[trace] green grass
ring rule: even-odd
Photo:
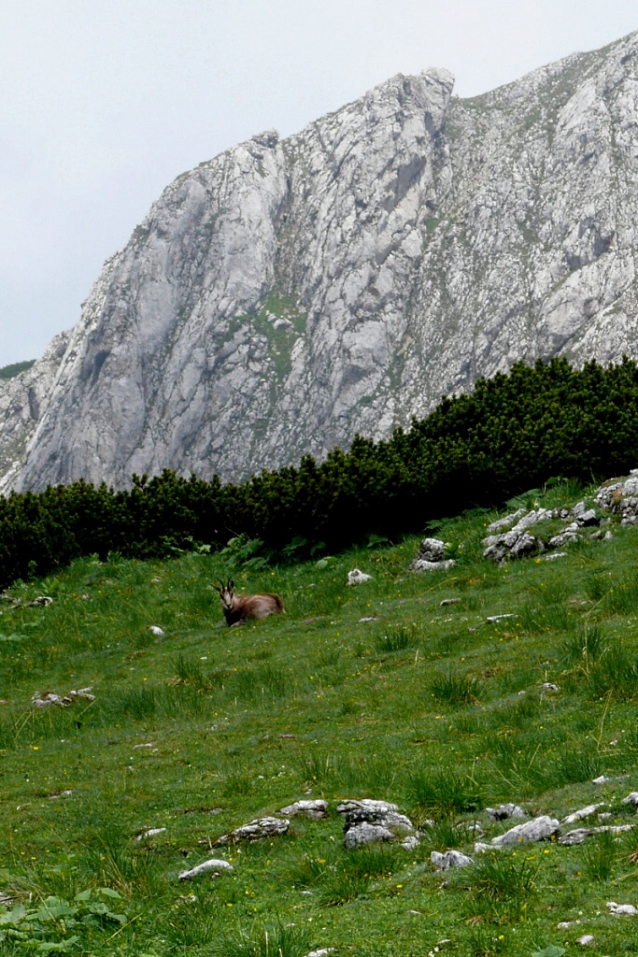
[[[477,823],[490,839],[509,825],[492,823],[483,809],[508,800],[559,818],[588,803],[607,801],[614,822],[636,821],[621,799],[638,785],[635,709],[638,692],[638,615],[635,602],[638,529],[614,527],[614,539],[573,548],[561,562],[523,561],[500,568],[481,559],[481,539],[494,514],[478,510],[439,524],[438,534],[450,542],[458,563],[447,573],[415,576],[406,571],[419,546],[415,537],[391,547],[360,548],[326,561],[283,566],[251,565],[250,548],[221,555],[191,554],[164,563],[85,559],[43,581],[17,583],[10,592],[21,598],[52,595],[50,608],[0,609],[0,891],[14,898],[0,914],[0,954],[43,954],[48,944],[77,955],[302,957],[314,948],[335,947],[340,955],[426,957],[445,937],[450,955],[527,955],[593,932],[598,954],[638,953],[638,927],[607,915],[605,900],[635,903],[638,834],[595,838],[581,846],[533,845],[477,856],[476,867],[442,876],[429,863],[430,852],[455,847],[472,854]],[[347,797],[392,799],[422,827],[422,842],[413,852],[394,845],[346,852],[336,803]],[[304,797],[326,797],[330,816],[318,822],[294,817],[288,835],[253,845],[214,845],[215,839],[237,826]],[[285,602],[286,614],[228,630],[211,583],[230,574],[243,591],[277,591]],[[34,710],[30,700],[35,691],[67,691],[90,685],[97,698],[62,709]],[[234,872],[181,883],[178,874],[213,855],[232,862]],[[529,497],[554,506],[584,497],[582,490],[561,486]],[[346,587],[347,572],[356,566],[374,575],[364,586]],[[135,837],[148,828],[167,829],[140,842]],[[489,625],[488,616],[509,613],[519,616]],[[606,786],[590,783],[600,773],[612,779]],[[555,927],[562,920],[580,920],[565,931]],[[540,688],[548,680],[560,686],[555,694]]]

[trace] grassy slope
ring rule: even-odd
[[[435,874],[428,861],[431,849],[472,848],[472,836],[460,824],[489,822],[481,807],[510,800],[558,817],[595,800],[611,802],[615,819],[634,818],[620,800],[638,786],[635,705],[638,689],[636,529],[619,529],[612,541],[573,546],[568,558],[548,563],[531,560],[500,568],[482,560],[480,540],[493,514],[477,512],[447,523],[442,534],[461,548],[455,570],[425,576],[407,573],[418,539],[383,549],[350,551],[321,569],[311,564],[256,571],[231,567],[228,556],[188,555],[167,563],[79,561],[56,577],[12,588],[14,595],[51,594],[52,606],[4,612],[0,624],[0,770],[0,890],[17,892],[24,904],[54,895],[67,901],[89,888],[110,887],[122,896],[111,909],[129,916],[126,925],[100,914],[74,926],[68,916],[42,917],[25,938],[58,941],[77,936],[69,952],[96,955],[302,955],[316,947],[336,947],[339,954],[425,956],[445,937],[445,953],[522,955],[593,932],[596,954],[638,953],[638,920],[607,916],[606,900],[636,903],[638,834],[572,848],[540,844],[502,853],[474,871]],[[395,800],[415,819],[436,819],[416,853],[389,846],[376,853],[344,852],[335,799],[364,796]],[[294,819],[288,835],[258,846],[214,850],[236,866],[233,875],[178,884],[177,872],[211,856],[209,842],[232,828],[308,795],[330,799],[333,813],[323,822]],[[287,615],[228,631],[209,583],[230,571],[245,590],[277,590],[286,602]],[[34,690],[67,690],[92,685],[97,701],[36,713],[28,703]],[[355,565],[374,575],[372,583],[346,589],[346,572]],[[133,837],[144,827],[166,827],[165,832],[138,844]],[[32,946],[4,941],[1,954],[38,952]],[[546,505],[576,499],[557,488],[544,498]],[[520,617],[489,625],[486,616],[513,612]],[[546,680],[561,686],[557,695],[537,691]],[[590,780],[605,771],[612,783],[596,787]],[[148,631],[154,623],[167,631],[163,639]],[[564,931],[555,926],[562,920],[581,921]],[[508,826],[488,827],[488,837]]]

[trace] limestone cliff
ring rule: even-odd
[[[574,55],[483,96],[463,101],[452,97],[453,77],[443,69],[395,78],[283,142],[274,132],[263,133],[178,178],[162,195],[123,251],[108,260],[74,330],[27,373],[0,386],[0,468],[5,488],[33,488],[83,477],[125,486],[133,472],[177,471],[234,480],[348,443],[356,431],[378,438],[430,411],[442,394],[470,389],[477,377],[508,369],[514,360],[565,355],[580,363],[593,356],[605,362],[638,355],[638,298],[636,282],[638,203],[638,33],[597,52]],[[28,399],[35,381],[41,384],[35,404]]]

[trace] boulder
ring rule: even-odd
[[[318,819],[327,817],[328,801],[321,799],[315,800],[299,800],[288,806],[281,809],[279,813],[286,817],[301,816],[305,816],[314,819]]]
[[[457,867],[466,867],[474,864],[473,859],[457,850],[448,850],[447,852],[441,853],[434,851],[431,852],[430,858],[437,870],[442,871]]]
[[[225,860],[219,859],[211,859],[200,864],[189,870],[182,871],[179,875],[179,881],[190,880],[204,873],[211,873],[211,876],[217,876],[222,872],[233,872],[233,866]]]
[[[282,835],[288,832],[290,824],[290,820],[267,816],[250,822],[217,839],[214,844],[218,845],[228,843],[237,843],[244,840],[250,842],[265,838]]]
[[[559,832],[560,822],[548,816],[544,815],[514,827],[503,834],[493,838],[491,844],[496,847],[500,847],[519,843],[534,842],[548,839]]]

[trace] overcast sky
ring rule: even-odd
[[[482,93],[573,52],[598,48],[638,28],[637,0],[260,0],[0,0],[0,365],[40,356],[54,334],[77,323],[81,306],[106,257],[123,246],[158,194],[175,176],[260,131],[274,126],[284,136],[297,131],[310,121],[349,102],[396,73],[415,73],[434,65],[453,71],[459,97]]]

